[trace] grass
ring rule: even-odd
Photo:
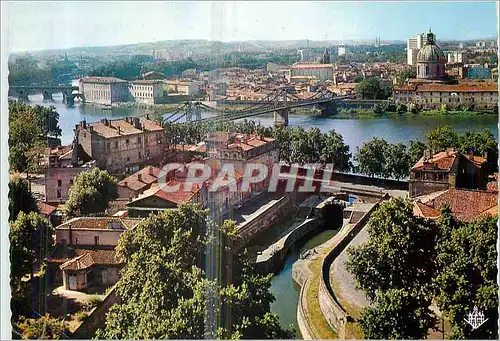
[[[355,321],[353,322],[348,322],[346,325],[346,338],[355,339],[364,339],[364,334],[360,325]],[[354,320],[358,320],[361,316],[361,311],[356,308],[348,301],[344,299],[339,295],[335,295],[337,299],[341,305],[346,311]],[[331,279],[332,288],[334,292],[340,292],[339,285],[337,281]]]
[[[306,293],[307,305],[307,313],[309,321],[312,323],[314,329],[317,334],[316,336],[321,339],[334,339],[338,338],[337,333],[330,327],[321,310],[318,297],[319,291],[319,285],[320,281],[322,257],[320,257],[310,263],[309,267],[312,273],[309,283],[308,290]]]

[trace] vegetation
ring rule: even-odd
[[[431,302],[436,301],[440,310],[452,324],[451,338],[498,338],[498,287],[496,281],[497,272],[496,263],[497,218],[487,217],[471,223],[465,223],[454,220],[448,207],[442,207],[438,222],[413,216],[413,205],[409,200],[393,199],[381,205],[371,218],[368,227],[369,239],[367,243],[348,249],[347,267],[353,274],[358,286],[372,303],[371,307],[363,310],[359,322],[367,338],[386,339],[402,338],[406,339],[425,338],[431,328],[435,325],[436,318],[430,309]],[[464,320],[475,305],[481,309],[489,319],[487,323],[473,332]]]
[[[21,318],[19,322],[13,324],[13,331],[14,329],[13,337],[17,339],[21,338],[24,339],[65,339],[69,338],[69,332],[66,327],[63,320],[54,318],[47,314],[37,319],[25,318]]]
[[[107,316],[104,329],[98,332],[97,338],[151,338],[200,339],[205,336],[205,315],[207,311],[207,292],[210,291],[216,298],[215,310],[217,337],[224,338],[290,338],[293,333],[280,327],[277,315],[270,313],[270,304],[275,298],[269,293],[270,276],[257,275],[245,254],[234,254],[231,246],[236,235],[236,224],[227,221],[221,226],[215,226],[208,218],[207,213],[194,204],[184,204],[174,211],[166,211],[159,214],[150,216],[133,230],[125,232],[120,239],[117,249],[117,257],[126,262],[116,289],[122,303],[113,306]],[[214,255],[214,251],[222,265],[216,275],[210,261]]]
[[[357,84],[355,90],[357,97],[363,99],[386,99],[390,96],[392,91],[390,87],[381,82],[379,78],[374,77],[370,77],[365,79]]]
[[[10,179],[9,186],[9,222],[16,221],[19,212],[23,212],[27,214],[33,211],[38,211],[37,203],[30,190],[27,180],[22,179],[18,176],[15,176]]]
[[[83,215],[90,215],[101,214],[105,212],[110,202],[114,200],[118,197],[117,186],[117,179],[109,174],[107,171],[94,168],[92,170],[80,173],[75,177],[73,185],[69,188],[69,194],[65,206],[66,211],[69,216],[74,216],[78,214]]]

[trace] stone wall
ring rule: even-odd
[[[335,297],[330,279],[330,269],[333,262],[337,256],[341,253],[364,226],[373,212],[378,208],[379,203],[377,203],[355,224],[350,229],[337,243],[328,254],[322,262],[320,284],[318,298],[323,315],[330,326],[332,328],[336,331],[340,339],[345,339],[346,335],[345,330],[346,323],[350,318],[348,314]]]
[[[99,305],[92,309],[90,313],[87,317],[77,328],[73,333],[71,337],[73,339],[89,339],[93,338],[96,331],[100,328],[104,327],[106,315],[112,305],[121,302],[116,292],[116,286],[114,286]]]

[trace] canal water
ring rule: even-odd
[[[290,125],[297,125],[308,129],[312,127],[316,127],[323,131],[334,129],[344,137],[344,141],[350,146],[351,152],[355,152],[357,147],[374,137],[381,137],[392,143],[402,142],[404,143],[412,139],[424,139],[427,132],[441,125],[448,125],[460,132],[468,130],[481,131],[488,128],[498,138],[497,117],[493,115],[477,116],[454,116],[439,117],[419,116],[413,117],[409,116],[377,118],[369,119],[339,119],[299,114],[292,114],[289,121]],[[62,102],[62,94],[53,94],[54,101],[48,102],[43,100],[42,94],[29,96],[30,104],[53,105],[61,117],[59,124],[62,130],[62,144],[71,144],[73,137],[73,130],[76,124],[85,119],[89,123],[105,118],[119,118],[129,116],[138,116],[154,112],[150,110],[135,108],[116,108],[106,109],[88,104],[76,103],[74,107],[67,107]],[[264,115],[250,119],[257,121],[266,126],[273,126],[273,115]]]

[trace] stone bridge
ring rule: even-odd
[[[85,100],[84,95],[79,92],[79,86],[65,85],[53,86],[49,85],[45,86],[42,85],[38,86],[33,85],[31,86],[9,86],[9,93],[13,96],[19,98],[17,99],[28,101],[28,95],[31,94],[42,93],[44,100],[53,100],[52,95],[55,93],[62,93],[63,97],[63,103],[69,106],[73,106],[74,104],[75,98],[79,98],[83,101]]]

